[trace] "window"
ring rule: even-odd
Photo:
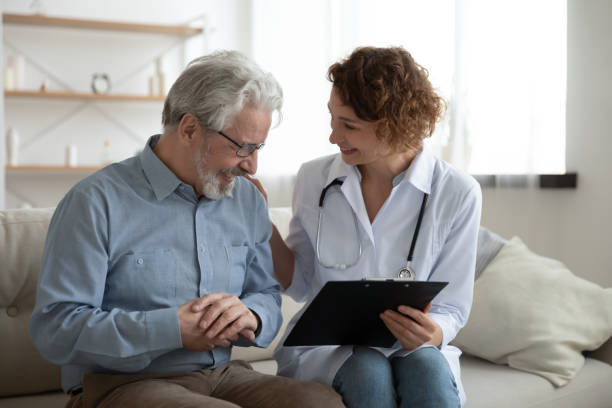
[[[564,173],[565,167],[566,2],[557,0],[516,1],[456,0],[405,1],[381,0],[374,2],[363,0],[312,0],[308,2],[285,2],[278,0],[253,0],[253,51],[255,59],[277,77],[285,91],[284,119],[282,125],[272,130],[260,164],[260,171],[265,174],[293,174],[302,162],[338,151],[329,142],[329,117],[326,106],[331,86],[325,77],[329,65],[347,55],[357,46],[404,46],[429,73],[431,81],[448,103],[448,112],[428,144],[440,157],[473,174]],[[306,147],[297,152],[290,147],[298,143]]]

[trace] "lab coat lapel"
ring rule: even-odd
[[[337,178],[344,179],[344,183],[340,189],[351,207],[363,229],[373,245],[374,241],[372,227],[367,214],[361,191],[360,182],[359,177],[355,168],[346,164],[342,159],[341,155],[337,155],[331,167],[326,184],[327,185]]]

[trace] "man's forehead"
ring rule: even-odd
[[[272,114],[267,109],[246,107],[234,117],[232,122],[228,128],[229,131],[233,130],[236,135],[235,136],[244,139],[243,142],[253,143],[257,142],[262,143],[257,139],[265,139],[271,126]]]

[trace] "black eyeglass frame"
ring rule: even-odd
[[[259,150],[264,147],[265,143],[255,144],[251,144],[247,143],[241,144],[237,142],[231,138],[221,131],[214,131],[225,138],[231,142],[239,148],[236,151],[236,155],[240,157],[247,157],[251,155],[254,151]]]

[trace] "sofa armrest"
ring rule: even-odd
[[[588,354],[588,356],[594,358],[612,365],[612,336],[608,341],[604,343],[601,347],[594,351]]]

